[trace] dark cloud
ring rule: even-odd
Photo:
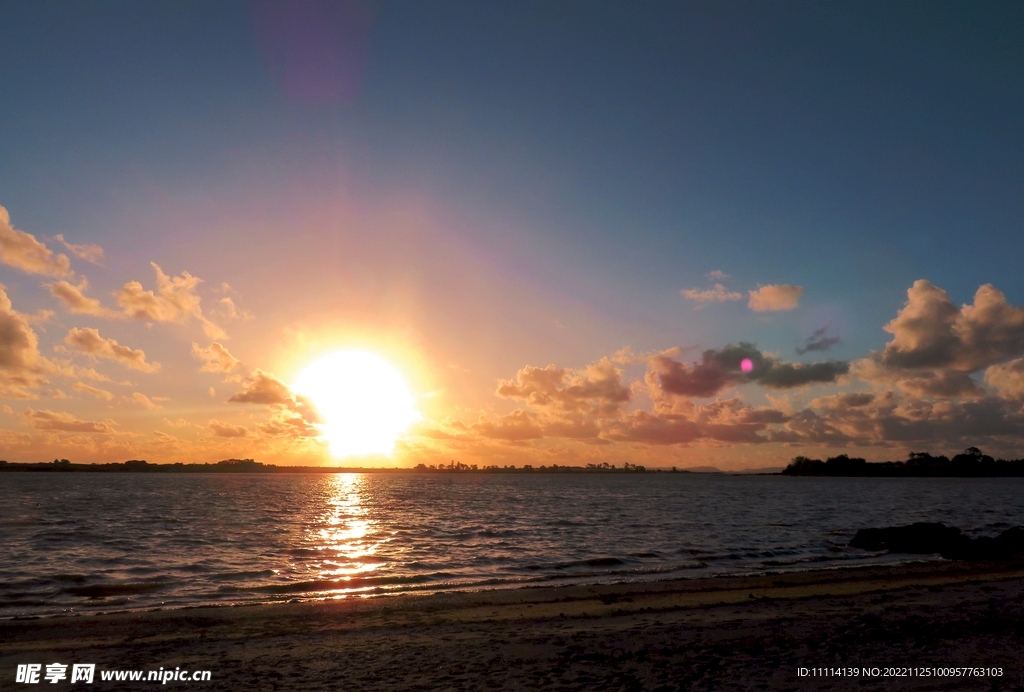
[[[849,369],[848,363],[840,361],[830,361],[806,364],[800,363],[787,363],[761,353],[753,343],[741,342],[737,346],[729,345],[722,349],[704,351],[700,363],[685,364],[663,355],[653,357],[650,361],[651,370],[656,373],[662,390],[670,394],[702,398],[713,396],[726,387],[731,385],[754,382],[766,387],[781,389],[797,387],[808,384],[834,382],[838,377],[847,373]],[[742,370],[742,362],[749,359],[752,367],[748,373]]]
[[[811,352],[827,351],[840,342],[840,338],[836,336],[827,336],[827,332],[831,325],[825,325],[812,333],[812,335],[805,340],[805,345],[796,349],[797,354],[802,355]]]

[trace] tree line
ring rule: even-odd
[[[969,447],[965,451],[950,458],[944,455],[933,455],[927,452],[910,452],[906,461],[868,462],[864,459],[843,454],[823,460],[796,456],[781,474],[792,476],[897,477],[1024,477],[1024,459],[1005,460],[992,458],[976,447]]]

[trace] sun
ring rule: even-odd
[[[413,398],[398,371],[375,354],[359,351],[338,351],[325,356],[306,367],[293,384],[293,392],[311,399],[323,419],[320,429],[330,446],[331,454],[337,457],[376,454],[391,455],[397,437],[418,417]]]

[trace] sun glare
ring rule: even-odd
[[[378,356],[361,351],[343,351],[330,354],[309,365],[299,376],[292,387],[295,392],[310,399],[324,420],[320,427],[323,435],[328,441],[332,455],[339,457],[372,454],[391,454],[397,437],[418,417],[413,398],[398,371]]]

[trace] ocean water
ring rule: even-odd
[[[799,570],[930,558],[870,553],[846,546],[858,528],[938,521],[960,527],[973,536],[993,535],[1010,526],[1024,525],[1024,479],[941,479],[804,478],[689,474],[573,475],[451,475],[381,474],[195,475],[3,473],[0,482],[0,617],[186,606],[550,584],[610,582]]]

